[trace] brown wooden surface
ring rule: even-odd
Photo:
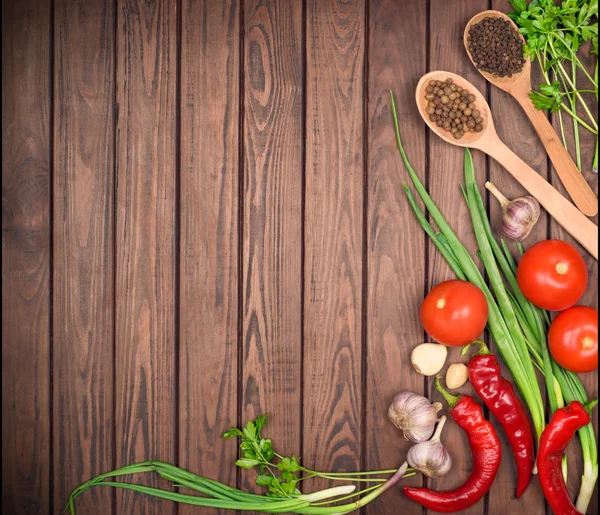
[[[105,0],[3,1],[2,283],[3,375],[2,509],[12,514],[60,513],[73,487],[99,473],[136,460],[163,459],[232,485],[253,489],[253,475],[235,469],[236,443],[219,439],[221,432],[265,411],[271,416],[264,433],[273,437],[278,452],[299,454],[307,467],[335,471],[391,468],[401,463],[409,446],[387,420],[387,408],[396,391],[408,389],[437,398],[430,383],[408,366],[411,348],[427,339],[417,317],[421,298],[437,283],[453,275],[414,220],[402,190],[408,179],[395,148],[388,96],[393,89],[401,116],[401,131],[410,160],[452,226],[472,251],[477,247],[461,192],[463,152],[428,133],[414,106],[413,90],[419,77],[430,69],[447,69],[470,79],[489,99],[499,135],[526,162],[561,188],[538,138],[514,99],[483,82],[462,48],[462,27],[474,13],[490,8],[509,11],[507,0],[374,0]],[[536,478],[521,501],[514,500],[514,463],[503,437],[504,456],[498,479],[486,498],[464,513],[481,515],[505,513],[542,514],[547,510]],[[78,514],[213,513],[208,510],[95,488],[77,500]],[[413,477],[405,483],[449,488],[464,481],[472,459],[462,432],[450,422],[442,435],[454,458],[453,474],[433,482]],[[474,153],[479,187],[488,177],[510,198],[524,192],[498,164]],[[363,511],[373,515],[424,512],[395,488]],[[544,214],[526,245],[549,236],[572,240]],[[577,492],[581,463],[578,442],[569,448],[571,492]],[[590,286],[582,303],[597,306],[597,263],[585,254],[590,272]],[[496,200],[487,198],[493,227],[499,236],[500,210]],[[583,161],[591,162],[594,139],[582,131]],[[597,375],[582,376],[590,397],[597,396]],[[597,175],[583,172],[597,192]],[[596,513],[597,489],[589,513]],[[448,362],[461,359],[454,349]],[[308,491],[327,482],[302,486]]]
[[[51,61],[51,10],[46,2],[2,2],[2,9],[2,242],[2,511],[9,513],[45,513],[51,510],[52,461],[51,374],[52,345],[51,336],[52,229],[51,218]]]
[[[177,137],[176,133],[177,57],[177,4],[168,0],[147,3],[142,0],[120,0],[117,4],[117,95],[118,117],[116,129],[116,202],[115,359],[116,465],[120,466],[152,457],[164,461],[173,461],[176,456],[176,360],[178,333],[176,321],[176,223]],[[173,504],[162,500],[150,499],[130,491],[118,491],[116,513],[139,513],[166,514],[175,512]],[[152,485],[161,484],[152,477]]]
[[[223,428],[237,421],[238,409],[237,378],[238,368],[238,211],[239,65],[240,4],[235,1],[221,5],[209,0],[202,1],[186,0],[182,4],[181,21],[181,94],[180,251],[179,296],[180,308],[179,397],[179,465],[203,475],[209,475],[227,484],[236,484],[236,470],[232,467],[223,467],[219,464],[235,461],[237,454],[235,447],[220,439]],[[180,505],[179,514],[192,514],[198,511],[192,506]]]
[[[242,420],[250,420],[264,412],[271,415],[270,433],[279,448],[301,455],[301,403],[302,319],[301,272],[302,220],[301,211],[302,189],[303,78],[301,41],[302,37],[302,4],[294,0],[281,0],[272,2],[244,1],[244,22],[243,168],[241,175],[243,182],[243,232],[242,341],[243,345],[241,386],[242,390]],[[257,490],[253,473],[245,474],[242,483],[244,489]]]
[[[54,511],[62,509],[74,483],[100,469],[108,469],[114,466],[115,427],[105,422],[113,415],[114,321],[114,136],[114,7],[112,1],[91,3],[79,1],[56,2],[54,19],[55,59],[54,89],[56,101],[54,113],[55,138],[54,143],[54,206],[53,341],[62,343],[54,347],[53,366],[53,416],[55,421],[53,438],[54,456],[54,470],[63,472],[54,476]],[[96,505],[104,505],[111,512],[111,492],[99,490],[83,501],[81,511],[92,511]],[[65,424],[64,413],[79,414]]]

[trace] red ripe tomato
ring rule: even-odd
[[[588,274],[585,262],[581,256],[573,246],[563,241],[557,240],[546,240],[536,244],[526,251],[519,263],[517,270],[517,280],[520,288],[525,297],[535,305],[549,311],[562,311],[575,305],[583,295],[587,286]]]
[[[479,288],[468,282],[459,280],[450,280],[441,283],[434,287],[424,300],[420,312],[421,322],[426,332],[436,341],[448,346],[461,346],[470,343],[481,335],[486,325],[488,316],[488,306],[485,296]]]
[[[575,306],[560,313],[553,321],[549,330],[548,339],[550,351],[556,362],[566,369],[578,373],[590,372],[596,369],[598,365],[598,311],[594,308],[583,306]]]

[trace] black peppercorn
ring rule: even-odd
[[[470,27],[468,38],[468,48],[474,62],[478,68],[492,74],[496,77],[512,77],[512,75],[521,71],[525,62],[523,55],[523,42],[517,31],[509,21],[494,17],[488,17]],[[470,99],[469,102],[475,101]]]

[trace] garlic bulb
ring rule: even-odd
[[[523,241],[529,235],[539,218],[541,210],[539,202],[534,197],[530,196],[520,197],[510,201],[490,182],[486,182],[485,186],[497,199],[500,203],[503,211],[502,226],[504,233],[510,238],[516,241]]]
[[[408,450],[407,460],[410,466],[430,478],[435,478],[447,474],[451,468],[452,464],[452,460],[447,450],[440,442],[440,435],[446,420],[445,415],[441,418],[435,433],[431,439],[413,446]]]
[[[442,407],[441,403],[437,402],[432,404],[428,399],[423,396],[409,392],[402,392],[396,395],[388,411],[388,416],[390,420],[398,429],[402,430],[406,439],[415,443],[423,442],[429,439],[434,431],[438,412]]]

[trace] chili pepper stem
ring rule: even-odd
[[[471,343],[464,346],[461,350],[461,355],[464,356],[466,355],[470,346],[474,344],[479,345],[479,349],[477,353],[479,355],[487,355],[491,354],[486,344],[482,340],[476,339],[478,340],[475,340]]]
[[[584,407],[588,412],[591,416],[591,413],[593,409],[598,403],[598,398],[596,398],[591,401],[588,404],[584,405]]]
[[[450,408],[454,408],[458,401],[459,397],[452,395],[443,388],[440,381],[441,377],[440,375],[437,375],[435,381],[435,387],[441,394],[448,403]]]

